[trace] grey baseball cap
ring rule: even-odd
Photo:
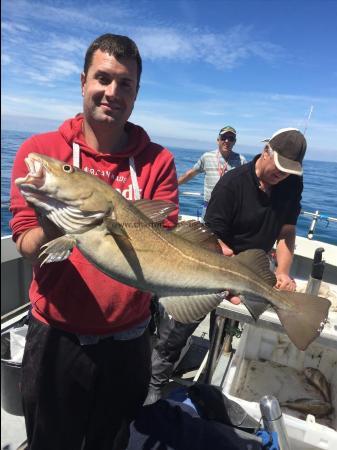
[[[274,159],[276,167],[280,170],[287,173],[298,175],[302,175],[303,171],[302,162],[306,151],[307,145],[305,137],[298,129],[292,128],[282,128],[277,131],[268,139],[263,140],[263,142],[267,142],[274,153]]]

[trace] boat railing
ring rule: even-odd
[[[312,219],[307,235],[307,239],[312,239],[314,235],[315,229],[318,221],[325,221],[328,226],[330,222],[331,223],[337,223],[337,218],[329,216],[323,213],[321,213],[317,210],[314,212],[310,212],[301,210],[300,214],[307,217],[311,217]],[[203,193],[196,191],[180,191],[178,196],[188,197],[192,197],[200,199],[204,198],[203,197]],[[9,201],[1,201],[1,208],[9,207]],[[198,211],[194,216],[200,217],[200,212]]]
[[[27,310],[29,306],[29,301],[28,292],[32,277],[32,266],[30,262],[22,257],[16,248],[15,244],[12,240],[12,235],[1,237],[1,330],[3,324],[8,322],[12,317],[16,317]]]
[[[328,215],[321,213],[317,210],[314,212],[315,213],[302,210],[301,210],[300,214],[307,217],[311,217],[312,219],[307,235],[307,239],[312,239],[314,235],[315,229],[318,221],[325,221],[329,226],[329,223],[337,223],[337,218],[328,216]],[[188,191],[180,191],[179,194],[181,196],[190,197],[194,197],[202,199],[204,195],[200,192]]]

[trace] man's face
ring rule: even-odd
[[[236,137],[235,134],[229,132],[219,136],[217,140],[220,153],[223,155],[228,155],[234,146],[236,141]]]
[[[274,156],[269,154],[268,150],[263,151],[263,161],[262,170],[260,175],[260,179],[269,185],[275,185],[287,178],[289,175],[289,173],[283,172],[278,169],[275,164],[274,160]]]
[[[137,74],[138,69],[136,60],[125,58],[118,61],[113,56],[98,49],[93,56],[92,63],[89,68],[87,74],[81,73],[81,81],[83,100],[83,109],[86,120],[90,123],[97,122],[124,126],[132,112],[137,94]]]

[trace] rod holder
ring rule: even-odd
[[[322,254],[324,251],[324,247],[320,247],[315,250],[311,273],[309,277],[306,289],[306,293],[314,295],[318,294],[325,267],[325,262],[322,258]]]
[[[278,438],[278,442],[280,450],[291,450],[289,438],[287,434],[281,409],[278,401],[275,397],[270,395],[265,395],[260,400],[260,409],[265,429],[271,433],[276,431]]]

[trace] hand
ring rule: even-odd
[[[275,287],[280,290],[293,291],[297,290],[296,289],[296,283],[288,274],[284,273],[275,273],[277,280]]]
[[[222,240],[218,239],[218,242],[221,247],[222,252],[224,255],[225,256],[233,256],[234,254],[233,250],[225,244]]]
[[[224,291],[220,293],[221,297],[222,297],[222,301],[227,300],[231,302],[233,304],[237,305],[241,303],[241,301],[240,297],[236,296],[235,296],[228,291]]]
[[[218,239],[219,244],[221,247],[222,252],[224,255],[225,256],[229,257],[234,255],[234,253],[232,249],[225,244],[222,240]],[[237,305],[241,303],[240,297],[233,295],[229,293],[227,297],[225,298],[233,304]]]
[[[231,294],[229,294],[227,298],[227,300],[229,300],[232,304],[237,305],[241,303],[241,300],[239,296],[235,296]]]

